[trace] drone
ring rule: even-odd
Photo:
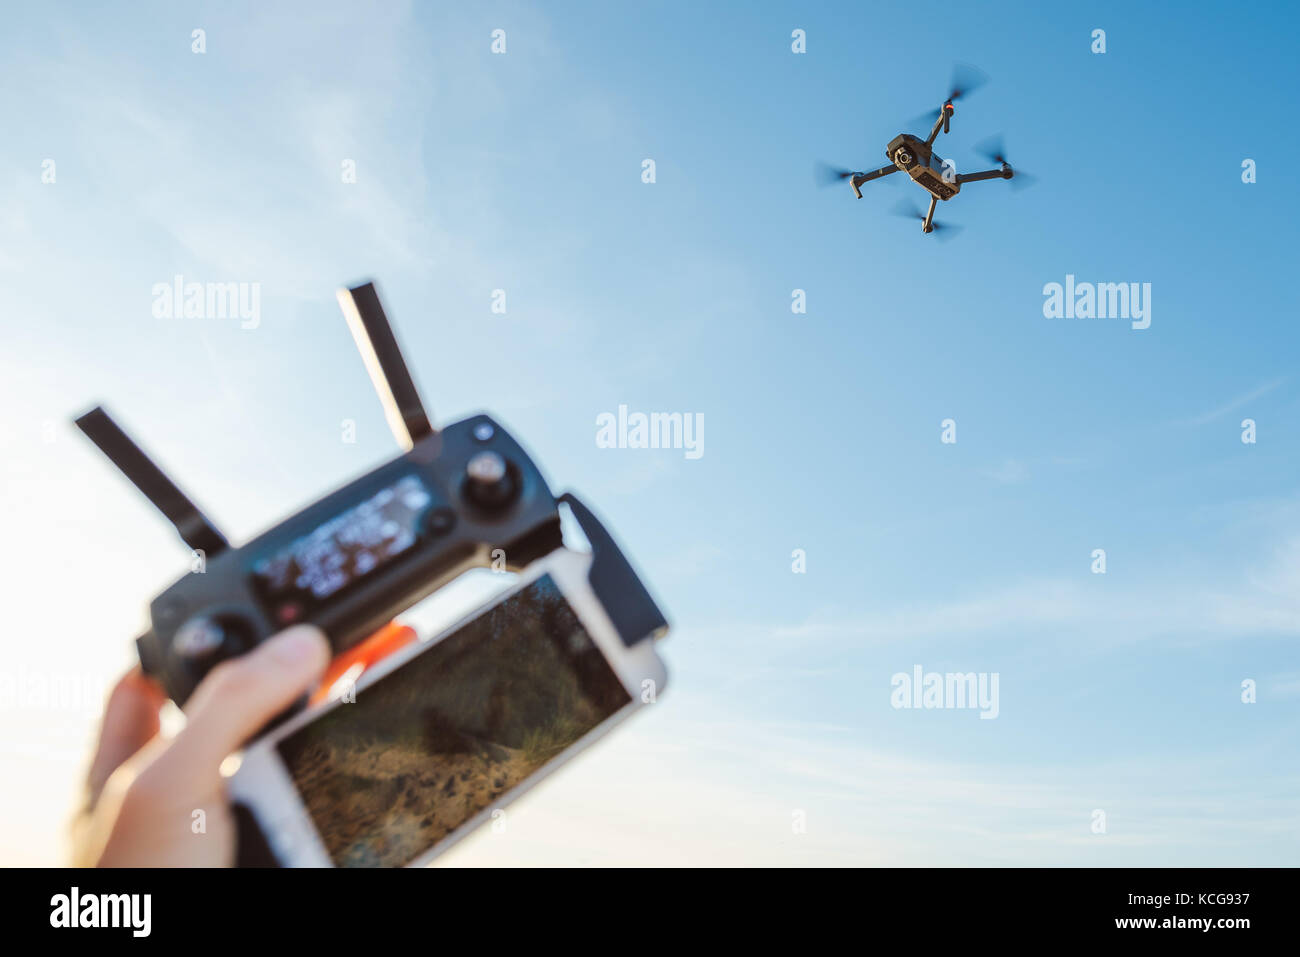
[[[915,122],[933,120],[933,126],[925,140],[910,133],[900,133],[887,144],[885,152],[890,162],[880,168],[866,172],[838,169],[823,165],[820,173],[824,183],[847,180],[857,198],[862,199],[861,186],[868,182],[902,171],[930,194],[928,211],[923,213],[913,204],[903,199],[894,209],[896,214],[921,221],[924,235],[944,228],[944,236],[951,236],[959,227],[937,222],[934,217],[938,201],[952,200],[964,184],[993,179],[1016,180],[1016,186],[1025,186],[1034,181],[1026,173],[1014,170],[1007,161],[1000,137],[991,137],[976,146],[976,150],[998,166],[991,170],[959,174],[951,160],[945,160],[932,148],[940,132],[947,134],[955,111],[954,102],[988,82],[986,75],[975,67],[959,65],[954,69],[950,92],[937,110],[917,118]]]

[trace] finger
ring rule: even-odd
[[[167,698],[155,682],[145,677],[137,667],[122,677],[111,691],[106,704],[97,747],[87,775],[87,804],[92,807],[97,800],[107,779],[114,771],[159,733],[159,711]]]
[[[269,639],[249,653],[219,664],[202,680],[189,701],[187,724],[161,759],[169,765],[173,780],[190,781],[216,776],[221,762],[319,680],[330,659],[330,647],[324,634],[314,626],[297,625]]]

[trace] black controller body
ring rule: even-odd
[[[181,705],[215,664],[243,653],[287,626],[306,621],[324,630],[336,654],[356,645],[399,613],[470,568],[503,563],[513,571],[561,545],[558,505],[539,470],[517,442],[487,415],[475,415],[420,438],[408,452],[329,495],[242,546],[223,549],[160,594],[151,604],[151,629],[136,642],[143,670],[159,679],[170,696]]]

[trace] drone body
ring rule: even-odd
[[[1027,184],[1028,178],[1015,172],[1005,160],[1000,144],[993,141],[986,151],[997,168],[971,173],[958,173],[951,160],[944,160],[933,148],[937,135],[949,132],[952,117],[955,112],[953,101],[984,82],[983,75],[973,68],[959,68],[955,71],[952,91],[935,114],[934,124],[927,138],[923,139],[910,133],[900,133],[887,144],[885,154],[890,162],[880,168],[867,172],[844,170],[830,170],[831,179],[847,180],[858,199],[862,198],[861,185],[902,170],[929,194],[929,209],[923,215],[904,200],[901,215],[921,220],[923,233],[929,233],[943,225],[933,222],[938,201],[951,200],[960,190],[963,184],[992,179],[1009,179],[1021,175],[1023,184]]]

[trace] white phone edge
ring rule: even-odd
[[[549,573],[631,697],[629,703],[500,797],[494,805],[481,810],[405,867],[425,867],[489,819],[494,811],[505,808],[642,707],[644,681],[651,680],[655,699],[666,689],[666,670],[648,637],[631,647],[625,646],[587,580],[592,555],[561,548],[530,565],[511,586],[432,637],[411,643],[365,671],[355,685],[358,693],[544,575]],[[243,752],[237,769],[226,783],[230,800],[244,804],[256,819],[279,862],[288,867],[331,867],[335,866],[276,748],[280,740],[346,702],[335,700],[309,708],[250,744]]]

